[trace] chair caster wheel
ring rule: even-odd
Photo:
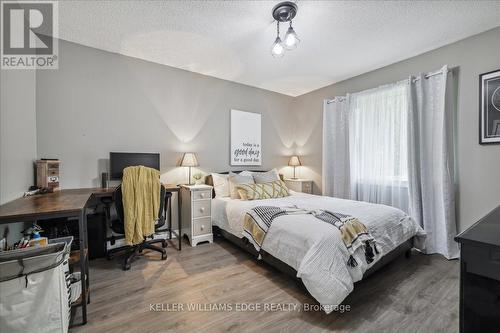
[[[107,254],[106,258],[109,262],[110,261],[112,260],[112,256],[108,255]]]
[[[130,270],[131,266],[132,259],[133,258],[130,257],[126,258],[123,262],[123,270],[125,271]]]
[[[162,247],[165,248],[167,247],[167,242],[166,241],[162,241]]]
[[[162,253],[161,261],[162,260],[166,260],[167,258],[167,256],[166,251]]]

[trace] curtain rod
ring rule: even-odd
[[[443,71],[441,70],[438,71],[429,73],[424,75],[424,78],[427,79],[434,76],[438,75],[443,74]],[[456,69],[458,67],[453,67],[448,69],[447,73],[449,73]],[[417,77],[413,79],[413,82],[420,80],[420,79],[421,78]]]
[[[438,75],[443,74],[443,72],[442,70],[438,70],[438,71],[428,73],[423,76],[426,79]],[[347,98],[344,96],[339,96],[334,98],[326,101],[327,104],[331,104],[331,103],[339,101],[343,101]],[[453,71],[459,67],[452,67],[448,69],[447,73],[449,73]],[[395,83],[402,83],[410,81],[408,80],[410,79],[406,79],[404,80],[398,81]],[[420,81],[420,77],[417,77],[412,80],[414,82]]]

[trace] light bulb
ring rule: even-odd
[[[284,50],[283,44],[280,38],[281,37],[277,37],[275,41],[272,46],[271,52],[274,57],[278,58],[283,56],[284,54],[285,48]]]
[[[284,47],[289,50],[293,49],[297,46],[300,41],[300,40],[292,27],[290,26],[288,29],[284,39]]]

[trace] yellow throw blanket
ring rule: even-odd
[[[144,238],[153,234],[155,223],[158,217],[160,201],[160,174],[158,170],[142,166],[127,167],[123,171],[122,190],[124,214],[125,239],[127,245],[135,245],[143,242]]]

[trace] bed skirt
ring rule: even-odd
[[[413,247],[413,237],[412,237],[385,255],[364,273],[363,278],[364,279],[372,274],[399,256],[404,254],[408,258]],[[258,253],[252,244],[251,244],[244,238],[239,238],[215,225],[213,227],[213,232],[215,236],[222,237],[246,251],[256,258],[258,257]],[[292,277],[297,280],[302,284],[301,279],[297,277],[297,271],[287,264],[271,255],[263,250],[260,251],[262,260],[274,268]]]

